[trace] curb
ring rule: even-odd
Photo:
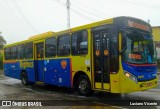
[[[155,89],[150,89],[150,91],[159,92],[160,89],[159,89],[153,88]]]

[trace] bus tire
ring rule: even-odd
[[[90,95],[92,91],[91,90],[91,84],[87,76],[85,75],[81,75],[78,80],[77,85],[77,89],[79,93],[80,94],[84,96],[86,96]]]
[[[29,85],[27,73],[26,75],[26,72],[22,72],[21,75],[21,83],[25,86]]]

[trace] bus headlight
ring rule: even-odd
[[[135,82],[137,83],[138,82],[136,76],[135,76],[132,74],[126,71],[124,71],[125,76],[129,78]]]

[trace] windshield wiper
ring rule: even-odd
[[[126,51],[127,47],[126,45],[119,53],[121,55]]]

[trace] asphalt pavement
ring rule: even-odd
[[[42,109],[46,108],[48,109],[52,108],[59,109],[82,109],[80,108],[89,109],[93,108],[100,109],[115,109],[120,108],[137,109],[141,108],[142,109],[160,109],[160,106],[124,106],[120,105],[120,103],[129,102],[133,103],[133,101],[138,100],[143,100],[144,102],[148,102],[148,100],[155,100],[155,101],[160,103],[160,79],[159,80],[159,84],[156,88],[141,92],[136,92],[127,94],[117,95],[112,95],[107,93],[101,92],[96,92],[91,96],[88,97],[80,96],[75,90],[71,89],[54,86],[36,86],[38,85],[31,86],[27,86],[27,87],[22,85],[20,80],[18,80],[4,76],[2,70],[0,73],[0,100],[23,100],[21,101],[30,100],[37,100],[37,101],[41,100],[45,100],[45,104],[47,102],[55,106],[51,106],[39,107],[41,106],[35,107],[22,107],[18,106],[6,107],[0,107],[2,109],[9,109],[15,109],[19,108],[28,109],[32,108],[35,109]],[[160,74],[159,73],[159,78],[160,78]],[[117,103],[118,105],[115,104]]]

